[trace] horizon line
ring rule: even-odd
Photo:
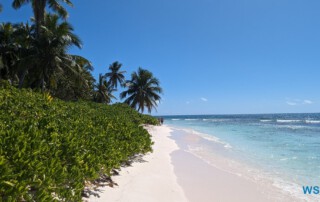
[[[213,114],[183,114],[167,115],[150,115],[155,117],[164,116],[204,116],[221,115],[262,115],[279,114],[320,114],[320,112],[287,112],[289,113],[283,112],[279,112],[275,113],[237,113],[231,114],[233,113],[227,114],[229,113]]]

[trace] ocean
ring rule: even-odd
[[[320,186],[320,113],[315,114],[268,114],[246,115],[207,115],[177,116],[164,116],[164,124],[174,128],[183,135],[192,134],[200,137],[204,140],[195,144],[190,144],[184,149],[210,163],[216,166],[217,156],[221,159],[230,159],[229,165],[234,165],[234,170],[228,168],[230,172],[237,172],[241,167],[247,177],[254,180],[267,181],[271,182],[274,186],[300,198],[311,199],[303,193],[302,186]],[[318,199],[318,196],[311,196],[311,198]]]

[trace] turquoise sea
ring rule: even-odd
[[[188,150],[199,156],[205,160],[210,162],[210,154],[223,156],[235,161],[242,163],[255,171],[251,172],[252,177],[256,179],[263,179],[271,181],[273,185],[302,198],[305,197],[302,190],[302,186],[320,186],[320,114],[268,114],[246,115],[203,115],[181,116],[163,116],[165,124],[181,131],[183,130],[185,134],[189,133],[196,134],[207,141],[193,148],[191,144]]]

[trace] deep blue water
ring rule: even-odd
[[[225,145],[226,149],[231,150],[238,155],[240,159],[251,165],[255,166],[262,170],[269,175],[280,178],[288,182],[292,182],[300,186],[305,185],[320,185],[320,113],[315,114],[269,114],[247,115],[203,115],[181,116],[164,116],[165,124],[176,127],[190,129],[219,139],[220,143]]]

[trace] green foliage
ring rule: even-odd
[[[135,154],[150,152],[152,143],[149,133],[140,125],[144,123],[156,124],[157,120],[149,116],[139,114],[125,104],[116,104],[111,106],[88,102],[65,102],[51,97],[48,93],[42,94],[33,92],[26,89],[18,90],[4,82],[0,82],[0,186],[0,201],[81,201],[81,193],[84,188],[85,182],[94,180],[102,174],[109,174],[113,168],[117,168]]]
[[[112,88],[116,89],[118,87],[118,83],[122,86],[124,86],[125,82],[125,78],[124,73],[126,73],[126,71],[120,71],[120,69],[122,66],[122,64],[117,61],[115,62],[113,62],[109,67],[109,72],[107,72],[104,76],[109,79],[108,82]]]
[[[106,79],[106,77],[101,74],[99,74],[98,82],[94,85],[95,90],[94,92],[93,101],[100,103],[105,103],[107,104],[111,103],[112,99],[116,99],[116,98],[112,93],[117,89],[114,89],[111,85]]]
[[[43,25],[39,28],[41,31],[41,36],[37,35],[35,26],[22,23],[17,24],[5,23],[0,23],[0,79],[10,80],[12,84],[16,86],[30,88],[40,88],[43,90],[49,90],[55,96],[67,100],[76,100],[81,99],[92,100],[94,79],[91,73],[93,69],[89,60],[83,57],[76,55],[72,55],[68,53],[68,49],[75,46],[81,49],[81,41],[78,36],[74,34],[73,28],[70,23],[60,21],[58,15],[45,15]]]
[[[131,106],[133,108],[135,108],[143,113],[145,108],[151,113],[152,109],[156,108],[161,98],[160,94],[162,93],[162,88],[160,87],[160,83],[158,79],[153,76],[152,72],[149,71],[140,67],[139,67],[137,72],[133,72],[131,75],[131,80],[126,82],[126,86],[128,89],[124,91],[120,94],[120,98],[122,99],[126,98],[124,102]]]

